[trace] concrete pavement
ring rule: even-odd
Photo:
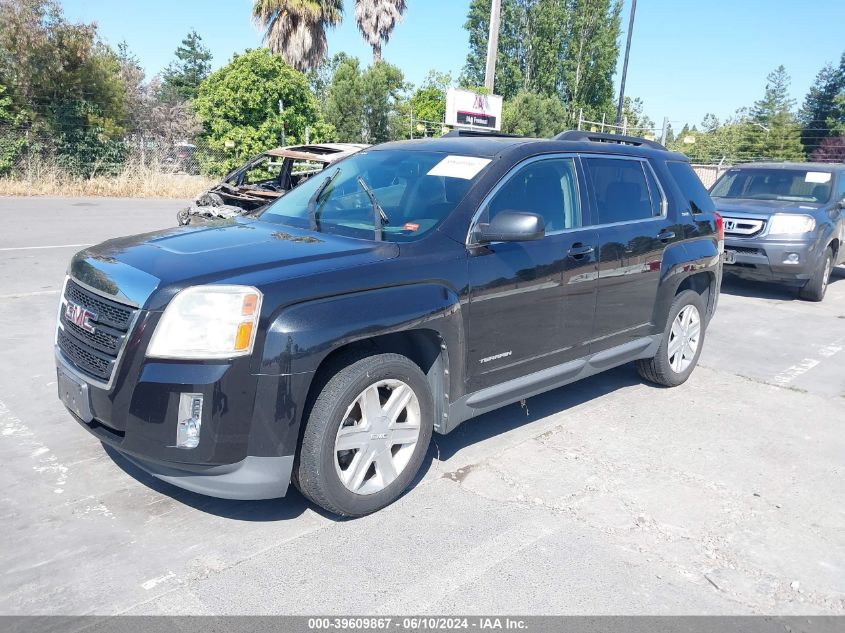
[[[354,613],[649,614],[845,614],[845,484],[842,461],[845,450],[845,274],[838,270],[824,304],[799,302],[790,291],[743,283],[727,283],[699,368],[686,385],[670,391],[643,383],[629,366],[529,400],[527,413],[515,405],[470,421],[446,437],[436,436],[422,475],[409,493],[388,509],[357,521],[338,521],[307,504],[295,490],[278,502],[232,502],[206,498],[159,483],[105,449],[71,419],[56,398],[52,351],[56,304],[67,261],[80,244],[174,225],[180,201],[0,199],[0,469],[0,614],[350,614]]]

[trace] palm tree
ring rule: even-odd
[[[367,42],[372,46],[374,63],[381,60],[382,45],[387,43],[394,28],[401,19],[407,8],[404,0],[356,0],[355,13],[359,29]]]
[[[264,41],[273,54],[279,54],[293,67],[304,72],[317,66],[324,58],[327,52],[326,29],[341,23],[343,11],[342,0],[254,0],[252,13],[254,22],[263,32]]]

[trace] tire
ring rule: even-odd
[[[661,344],[653,358],[636,361],[638,372],[645,379],[661,386],[674,387],[683,384],[689,377],[697,365],[703,347],[706,330],[706,308],[701,295],[693,290],[685,290],[677,295],[670,308]],[[685,327],[695,332],[693,321],[687,326],[676,322],[683,311],[685,316],[689,313],[698,319],[698,334],[692,351],[692,340],[688,340],[690,347],[681,346],[681,351],[676,351],[676,341]],[[681,354],[680,362],[677,354]]]
[[[828,247],[820,261],[812,277],[799,292],[799,297],[804,300],[818,302],[823,301],[833,269],[834,253],[832,248]]]
[[[428,449],[433,428],[434,404],[427,378],[416,364],[406,357],[391,353],[352,358],[326,382],[316,399],[308,417],[294,467],[293,482],[303,495],[318,506],[340,516],[357,517],[372,513],[390,504],[400,497],[418,472]],[[392,396],[396,405],[393,411],[385,410]],[[416,442],[410,442],[416,432]]]

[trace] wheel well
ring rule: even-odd
[[[435,405],[435,429],[437,429],[448,398],[448,361],[446,345],[439,334],[435,330],[421,329],[376,336],[352,342],[335,349],[322,360],[311,382],[301,420],[300,439],[314,402],[331,377],[357,357],[386,353],[395,353],[405,356],[418,365],[428,378]]]
[[[692,290],[701,295],[709,314],[712,310],[712,304],[714,297],[713,291],[716,281],[715,275],[712,272],[706,271],[694,274],[682,280],[676,292],[676,296],[686,290]]]
[[[838,238],[834,238],[828,246],[828,248],[832,248],[833,250],[834,259],[835,259],[838,253],[839,247],[840,246]]]

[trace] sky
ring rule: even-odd
[[[625,94],[643,99],[645,111],[658,125],[666,116],[677,131],[685,123],[698,124],[707,112],[716,114],[721,120],[762,97],[768,73],[782,63],[792,77],[792,93],[799,106],[816,75],[825,63],[838,61],[845,49],[842,31],[845,20],[845,0],[638,0]],[[188,31],[195,28],[213,53],[215,69],[225,64],[234,53],[261,45],[261,36],[250,20],[251,0],[60,0],[70,20],[98,23],[100,35],[114,46],[125,40],[150,76],[157,74],[172,60],[174,50]],[[397,26],[384,52],[384,59],[402,68],[407,80],[418,85],[431,68],[458,76],[468,53],[468,34],[463,28],[470,0],[409,0],[404,22]],[[363,42],[354,21],[354,0],[344,0],[346,18],[341,26],[328,34],[329,55],[343,50],[368,62],[372,50]],[[621,47],[624,43],[631,0],[624,0]],[[616,79],[617,91],[621,72],[622,54]]]

